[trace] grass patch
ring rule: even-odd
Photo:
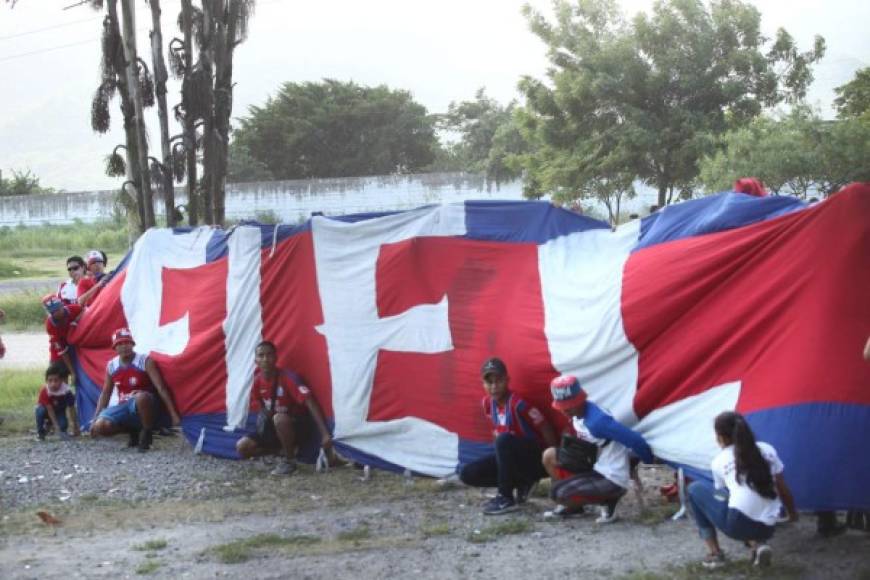
[[[168,546],[168,542],[164,539],[157,539],[153,540],[147,541],[141,544],[137,544],[132,547],[133,550],[138,551],[156,551],[164,549]]]
[[[641,512],[636,521],[644,525],[653,526],[669,521],[672,516],[678,511],[679,507],[674,504],[668,504],[662,505],[657,504],[653,505],[647,505],[645,509]]]
[[[30,268],[25,264],[4,260],[0,260],[0,279],[30,278],[35,277],[50,276],[53,272],[44,270]]]
[[[370,529],[364,525],[353,529],[341,532],[337,534],[336,539],[343,542],[358,542],[370,538],[371,534]]]
[[[475,530],[468,535],[468,541],[474,543],[484,543],[492,541],[502,536],[511,535],[522,534],[531,530],[532,526],[527,520],[511,519],[479,530]]]
[[[38,392],[44,382],[44,370],[30,370],[4,369],[0,376],[0,417],[5,418],[0,430],[0,437],[15,434],[26,434],[35,425],[34,410]]]
[[[743,558],[739,560],[730,561],[720,569],[710,570],[703,567],[700,562],[696,562],[679,566],[671,566],[660,572],[644,571],[634,571],[619,578],[623,580],[711,580],[736,578],[751,579],[758,578],[787,580],[801,577],[805,571],[804,567],[799,565],[780,564],[775,561],[770,568],[759,568],[752,565],[748,558]]]
[[[18,331],[29,330],[39,330],[44,328],[46,315],[43,309],[41,300],[43,293],[35,291],[21,291],[0,296],[0,308],[6,312],[5,320],[7,328]]]
[[[209,551],[215,554],[221,563],[232,564],[246,562],[254,556],[270,548],[274,549],[281,548],[304,546],[319,543],[320,539],[314,536],[300,535],[285,537],[274,534],[260,534],[255,536],[223,544],[213,547]]]
[[[451,525],[447,522],[441,522],[437,523],[433,523],[423,526],[420,531],[425,538],[440,536],[450,535],[451,531]]]
[[[135,570],[136,575],[148,575],[152,574],[160,568],[163,563],[159,560],[153,559],[149,559],[139,564]]]
[[[82,255],[90,249],[99,249],[116,258],[115,263],[126,253],[128,246],[128,236],[126,226],[107,221],[85,224],[79,221],[69,225],[55,225],[0,227],[0,254],[13,255],[17,258],[40,256],[63,256],[61,262],[71,255]]]

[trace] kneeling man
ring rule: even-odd
[[[95,412],[95,419],[90,431],[92,437],[109,436],[122,432],[129,432],[129,447],[137,447],[141,453],[149,449],[152,443],[154,426],[157,418],[159,406],[157,397],[163,402],[174,426],[180,425],[180,417],[154,360],[146,355],[135,353],[133,349],[135,343],[129,329],[122,328],[113,333],[112,344],[117,356],[109,361],[104,385]],[[108,406],[112,393],[116,388],[118,392],[118,403],[112,406]]]
[[[242,437],[237,443],[236,448],[242,459],[270,453],[280,453],[283,457],[273,471],[272,475],[291,475],[296,469],[296,459],[299,448],[314,435],[315,425],[320,435],[320,446],[328,453],[331,465],[335,462],[332,446],[332,436],[326,425],[321,409],[310,390],[303,383],[295,372],[277,367],[277,351],[273,342],[263,341],[255,348],[255,360],[257,367],[251,392],[251,401],[259,405],[260,413],[257,424],[257,434]]]

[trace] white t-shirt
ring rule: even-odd
[[[58,297],[66,303],[73,303],[77,301],[77,284],[71,277],[60,285],[58,292]]]
[[[745,484],[737,481],[733,446],[728,446],[720,451],[713,460],[711,466],[716,489],[728,488],[729,494],[729,507],[736,509],[753,520],[769,525],[775,525],[782,506],[780,498],[769,499],[762,496]],[[774,477],[782,472],[784,467],[773,446],[763,442],[756,442],[763,457],[770,466],[771,472]]]
[[[598,473],[613,483],[628,490],[630,483],[629,451],[624,445],[612,440],[606,446],[602,447],[607,440],[594,437],[586,427],[582,418],[572,417],[572,425],[579,438],[599,446],[599,455],[593,469]]]

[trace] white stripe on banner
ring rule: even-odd
[[[260,297],[261,235],[260,227],[240,226],[233,231],[228,242],[227,313],[223,326],[225,336],[227,379],[226,389],[227,431],[244,425],[249,408],[249,400],[255,365],[254,354],[256,346],[262,339],[262,317]]]
[[[375,279],[376,262],[382,245],[398,242],[420,236],[456,236],[466,234],[464,203],[426,208],[355,223],[348,223],[317,217],[311,219],[318,285],[325,322],[316,329],[326,337],[328,347],[336,438],[362,451],[423,474],[442,476],[453,473],[458,462],[458,437],[440,426],[415,417],[378,422],[367,422],[378,351],[383,349],[407,352],[436,353],[452,350],[453,345],[449,327],[447,296],[435,304],[421,304],[395,316],[380,318],[377,311]]]
[[[561,373],[575,375],[594,402],[612,413],[616,419],[631,426],[638,420],[633,410],[633,401],[637,387],[638,353],[626,337],[621,311],[622,277],[625,263],[638,238],[640,220],[635,220],[613,231],[607,230],[590,230],[560,237],[540,246],[538,254],[545,316],[545,331],[554,367]]]
[[[200,227],[188,233],[178,234],[168,229],[149,229],[136,243],[126,270],[126,275],[121,295],[125,318],[136,342],[136,351],[145,354],[153,351],[176,357],[185,350],[190,338],[189,313],[185,313],[181,318],[163,325],[159,324],[163,298],[162,271],[164,267],[177,269],[194,268],[206,264],[206,249],[213,232],[209,227]]]

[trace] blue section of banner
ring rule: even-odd
[[[467,238],[477,240],[532,243],[542,244],[559,237],[583,231],[598,229],[611,229],[607,223],[574,213],[554,206],[550,202],[538,201],[465,201]]]
[[[770,219],[805,208],[806,204],[797,198],[782,196],[769,196],[761,198],[744,194],[726,192],[669,206],[641,220],[640,237],[635,250],[662,243],[700,235],[733,229]]]

